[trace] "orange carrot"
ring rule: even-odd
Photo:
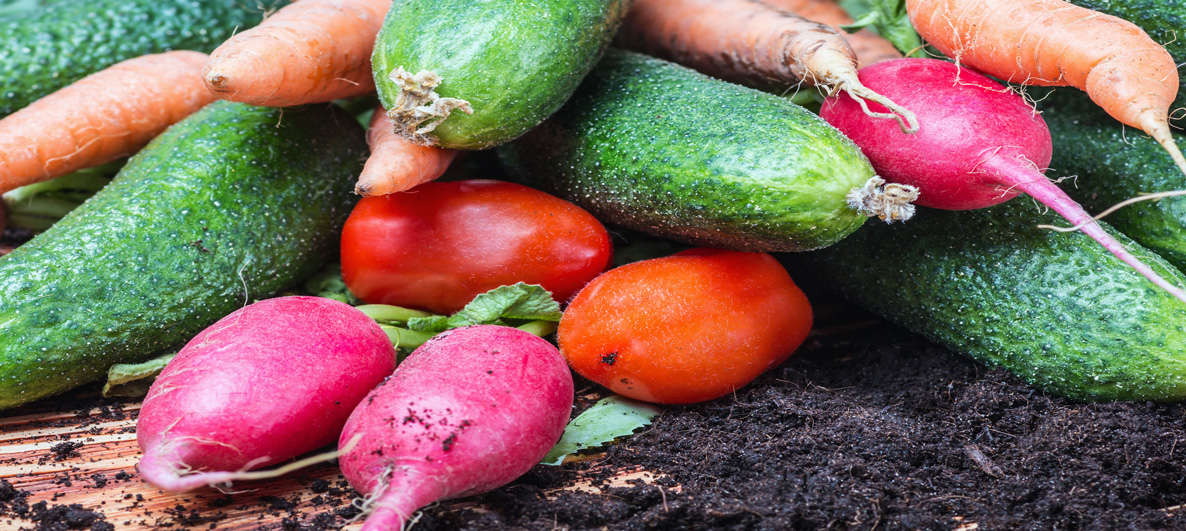
[[[100,165],[134,153],[165,129],[216,99],[203,85],[200,74],[207,57],[204,53],[189,51],[174,51],[130,59],[116,64],[65,87],[0,120],[0,193],[82,169]]]
[[[1174,142],[1168,122],[1168,111],[1180,85],[1176,65],[1170,54],[1138,26],[1122,19],[1073,5],[1061,0],[907,0],[906,6],[912,23],[922,37],[959,63],[1008,81],[1029,85],[1072,86],[1086,91],[1093,101],[1120,122],[1140,129],[1154,138],[1171,156],[1182,171],[1186,174],[1186,160]]]
[[[843,90],[859,101],[870,116],[896,119],[904,131],[917,131],[917,123],[913,114],[863,86],[857,76],[857,61],[851,47],[835,29],[755,0],[636,0],[622,25],[617,38],[620,44],[639,51],[672,60],[719,78],[761,88],[775,87],[783,89],[800,82],[822,88],[830,94]],[[874,113],[865,103],[866,99],[885,105],[891,113]]]
[[[208,88],[223,99],[263,106],[291,106],[365,95],[375,90],[370,58],[375,38],[393,0],[302,0],[284,7],[255,27],[233,36],[212,52],[203,75]]]
[[[861,67],[885,60],[901,58],[902,54],[886,39],[867,29],[862,29],[854,33],[848,33],[839,27],[855,22],[844,9],[834,0],[762,0],[764,3],[787,10],[806,19],[828,25],[841,34],[853,49]]]
[[[455,150],[415,144],[394,133],[395,129],[384,108],[380,106],[374,113],[369,126],[367,137],[371,152],[354,190],[362,196],[383,195],[404,191],[423,183],[435,180],[443,174],[459,152]]]

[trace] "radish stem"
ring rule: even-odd
[[[1068,196],[1048,178],[1036,170],[1032,165],[1022,164],[1008,157],[993,156],[977,167],[979,171],[995,179],[999,184],[1018,189],[1052,209],[1073,224],[1080,227],[1081,231],[1099,243],[1119,259],[1156,285],[1180,300],[1186,303],[1186,291],[1169,283],[1149,266],[1133,255],[1118,241],[1104,230],[1082,207]]]

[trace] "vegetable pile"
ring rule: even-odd
[[[626,435],[655,416],[655,406],[722,399],[788,359],[812,330],[812,306],[791,276],[819,283],[958,352],[1014,372],[1039,389],[1087,400],[1179,400],[1186,397],[1185,291],[1186,222],[1174,191],[1186,187],[1186,164],[1168,127],[1179,84],[1173,56],[1134,23],[1055,0],[1011,0],[1005,8],[982,0],[881,0],[853,18],[827,0],[316,1],[304,0],[260,17],[202,1],[218,31],[139,2],[88,16],[93,22],[136,10],[193,26],[158,34],[101,33],[132,19],[94,23],[95,38],[155,43],[151,49],[117,46],[100,57],[37,64],[26,85],[0,89],[1,221],[40,234],[0,260],[0,407],[18,406],[97,380],[111,367],[162,357],[137,425],[143,479],[163,489],[179,491],[277,475],[312,461],[338,458],[368,517],[365,529],[401,529],[427,503],[495,490],[542,461],[559,466],[566,456]],[[59,0],[14,17],[0,49],[0,68],[19,72],[18,49],[57,50],[67,39],[46,28],[62,13],[84,12],[88,3]],[[1082,159],[1080,181],[1106,182],[1107,191],[1079,196],[1094,210],[1148,192],[1165,192],[1154,215],[1119,216],[1116,230],[1097,220],[1045,173],[1052,157],[1069,167]],[[603,408],[626,408],[630,422],[614,424],[593,413],[573,421],[574,372],[614,393]],[[1059,92],[1035,104],[1028,85],[1080,87],[1107,113]],[[1023,192],[1076,226],[1056,232],[1035,203],[1005,202]],[[1102,133],[1123,123],[1150,134],[1132,147]],[[1113,163],[1140,149],[1143,167]],[[1131,179],[1153,166],[1163,179]],[[167,39],[196,32],[218,40]]]

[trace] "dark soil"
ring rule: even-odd
[[[1186,408],[1181,404],[1122,403],[1088,404],[1051,396],[1030,388],[1004,371],[989,369],[847,305],[832,302],[825,292],[812,293],[818,314],[815,333],[791,360],[730,397],[692,406],[667,408],[650,426],[590,460],[554,467],[540,466],[506,487],[463,503],[445,503],[425,510],[413,528],[417,531],[453,530],[832,529],[1186,529],[1186,456]],[[307,485],[326,500],[323,511],[311,517],[294,514],[276,529],[331,529],[355,513],[346,501],[354,494],[345,485],[318,480]],[[0,510],[11,513],[39,512],[65,525],[41,529],[107,529],[102,517],[74,507],[31,507],[22,496],[0,482]],[[655,483],[613,488],[604,484],[612,475],[640,467],[657,475]],[[202,530],[216,517],[215,510],[178,507],[178,513]],[[589,476],[604,490],[600,495],[559,489]],[[267,511],[285,514],[292,508],[286,499],[263,500]],[[577,381],[582,394],[596,389],[589,382]]]
[[[978,523],[979,529],[1186,529],[1186,517],[1176,507],[1186,502],[1186,450],[1182,404],[1082,404],[1034,391],[1004,371],[991,370],[872,317],[862,326],[845,306],[832,306],[806,347],[789,361],[731,397],[690,407],[668,407],[651,427],[616,446],[595,463],[536,469],[515,483],[483,498],[497,513],[455,512],[446,507],[426,511],[416,526],[417,531],[457,529],[763,529],[953,529]],[[604,496],[576,493],[545,501],[540,491],[562,484],[576,469],[599,465],[621,468],[636,464],[667,477],[653,485],[609,490]]]

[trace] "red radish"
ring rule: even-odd
[[[1057,212],[1149,280],[1186,303],[1186,292],[1169,283],[1124,248],[1043,173],[1052,156],[1051,136],[1041,116],[1018,95],[986,76],[946,61],[931,59],[896,59],[865,67],[859,71],[860,81],[871,89],[914,111],[920,122],[919,132],[907,136],[896,127],[867,117],[858,103],[844,94],[828,98],[819,115],[852,139],[865,153],[881,177],[888,181],[918,187],[917,205],[957,211],[988,207],[1025,193]],[[863,196],[849,196],[854,207],[867,201]]]
[[[538,463],[557,442],[571,414],[574,392],[572,374],[558,350],[547,341],[516,328],[478,324],[442,332],[412,353],[386,382],[375,389],[350,416],[339,440],[343,446],[357,440],[352,449],[343,450],[339,463],[348,482],[369,500],[364,507],[371,512],[362,531],[400,530],[413,512],[431,502],[487,492],[510,482]]]
[[[164,490],[180,491],[249,477],[240,471],[280,462],[334,442],[351,411],[371,389],[394,371],[397,356],[389,338],[372,319],[347,304],[320,297],[291,296],[259,301],[228,315],[193,338],[166,367],[150,389],[137,419],[137,439],[143,455],[138,469],[146,481]]]

